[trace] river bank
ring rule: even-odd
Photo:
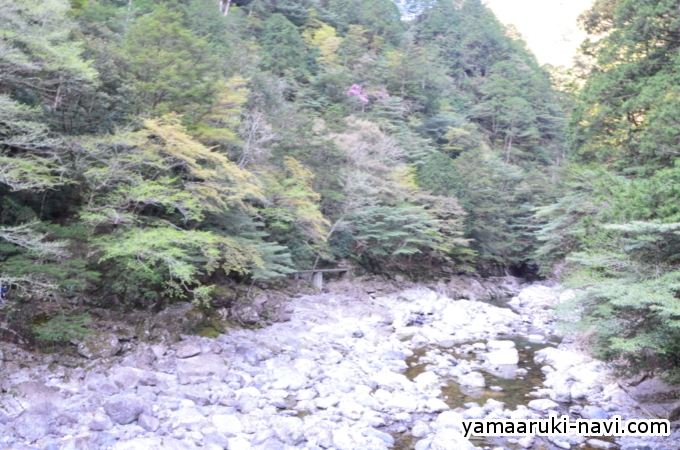
[[[483,281],[459,278],[427,287],[400,281],[394,285],[374,280],[328,283],[326,292],[299,296],[287,302],[285,320],[260,329],[237,329],[213,338],[183,335],[181,342],[158,338],[151,342],[123,341],[110,335],[96,346],[80,343],[81,360],[69,365],[51,355],[32,354],[6,344],[2,348],[3,371],[0,400],[0,445],[4,448],[29,449],[186,449],[273,450],[298,448],[344,450],[402,448],[445,450],[473,448],[608,448],[668,450],[680,448],[680,435],[676,426],[670,438],[610,442],[585,438],[465,440],[458,423],[461,418],[544,418],[552,411],[567,412],[573,417],[602,418],[618,413],[625,418],[641,418],[647,415],[602,364],[575,350],[575,345],[555,337],[553,306],[574,294],[551,285],[523,284],[510,277]]]

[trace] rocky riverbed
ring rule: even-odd
[[[605,418],[616,413],[628,418],[676,414],[680,407],[671,396],[672,389],[653,379],[622,384],[613,378],[604,365],[574,350],[574,346],[555,337],[553,307],[574,293],[547,284],[520,285],[515,278],[503,278],[483,282],[461,279],[426,287],[401,282],[397,285],[382,283],[339,282],[328,284],[327,292],[300,296],[289,301],[285,321],[258,329],[237,329],[213,338],[184,335],[178,343],[169,338],[141,343],[142,339],[123,342],[114,333],[78,345],[82,358],[68,364],[52,355],[30,353],[3,343],[0,406],[0,448],[25,449],[179,449],[278,450],[293,449],[380,450],[384,449],[453,450],[476,448],[611,448],[659,450],[680,449],[680,432],[675,421],[671,438],[630,438],[617,442],[579,437],[466,440],[459,425],[462,418],[545,418],[551,411],[568,412],[574,418]],[[664,391],[669,395],[658,397],[649,409],[635,401],[634,396]]]

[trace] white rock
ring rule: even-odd
[[[587,363],[588,358],[581,354],[573,351],[563,350],[551,347],[548,347],[535,353],[534,360],[537,364],[546,364],[551,366],[558,371],[566,371],[572,367]]]
[[[296,417],[284,417],[276,416],[271,419],[270,423],[272,428],[280,439],[287,445],[296,446],[304,440],[304,436],[303,421]]]
[[[177,362],[177,372],[178,376],[192,376],[203,377],[215,375],[221,378],[225,376],[228,372],[228,367],[224,358],[214,354],[205,354],[201,355],[179,360]]]
[[[425,422],[421,421],[417,421],[413,426],[411,430],[411,435],[416,438],[422,438],[426,436],[430,433],[430,429],[429,427]]]
[[[437,431],[431,444],[430,450],[474,450],[475,448],[461,433],[452,428],[444,428]]]
[[[442,323],[451,326],[463,326],[469,324],[471,319],[467,311],[466,306],[470,303],[467,301],[456,301],[448,305],[442,312]]]
[[[339,402],[340,400],[337,396],[333,395],[329,395],[329,396],[322,398],[318,398],[315,402],[316,407],[320,409],[328,409],[328,408],[336,406]]]
[[[430,427],[435,431],[445,428],[451,428],[455,430],[460,433],[464,433],[463,432],[462,422],[463,418],[461,414],[453,411],[445,411],[439,415],[435,421]]]
[[[489,340],[486,344],[486,348],[490,351],[506,349],[511,349],[517,347],[513,341],[503,340]]]
[[[235,415],[221,414],[216,414],[211,417],[211,421],[218,433],[226,437],[234,437],[242,433],[244,429],[242,424],[240,420]]]
[[[517,349],[513,348],[506,348],[504,349],[496,350],[485,354],[485,355],[490,365],[514,365],[518,364],[519,360],[519,355]]]
[[[355,442],[352,438],[348,428],[344,427],[332,431],[333,446],[338,450],[355,450],[360,447],[357,447]]]
[[[448,410],[450,408],[443,400],[436,398],[431,398],[426,401],[425,407],[425,411],[431,413],[436,413]]]
[[[485,412],[483,408],[481,407],[473,407],[464,411],[462,414],[465,419],[483,419],[485,416]]]
[[[518,296],[522,307],[528,307],[533,308],[547,306],[551,306],[558,302],[558,297],[554,290],[545,286],[535,285],[522,289]]]
[[[420,391],[433,397],[439,396],[442,392],[440,386],[440,382],[438,376],[433,372],[423,372],[414,378],[414,381],[417,387]]]
[[[559,405],[553,401],[548,399],[536,399],[538,400],[533,400],[529,402],[527,406],[531,409],[543,412],[554,409],[557,409]]]
[[[369,380],[379,387],[386,387],[395,390],[405,390],[409,391],[415,389],[415,384],[409,380],[406,376],[389,371],[384,370],[371,376]]]
[[[393,393],[390,399],[384,405],[386,409],[391,410],[395,410],[407,412],[414,412],[417,408],[417,400],[410,396],[406,394],[402,393]]]
[[[486,385],[485,380],[482,374],[478,372],[472,372],[459,378],[458,383],[463,386],[474,387],[485,387]]]
[[[236,437],[228,439],[228,450],[251,450],[251,445],[245,438],[241,437]]]

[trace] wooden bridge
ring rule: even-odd
[[[338,268],[336,269],[322,269],[299,271],[294,273],[293,275],[296,280],[300,279],[304,279],[309,281],[315,287],[322,290],[323,284],[323,273],[336,273],[340,274],[343,279],[349,279],[351,272],[352,268]]]

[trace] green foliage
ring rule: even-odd
[[[182,26],[180,14],[161,7],[148,15],[139,18],[126,35],[123,44],[121,63],[125,74],[125,78],[134,94],[133,100],[136,104],[136,114],[152,112],[157,116],[173,111],[190,113],[197,107],[213,97],[216,87],[216,73],[218,61],[212,54],[211,46],[207,41],[196,37],[187,29]]]
[[[261,62],[261,66],[266,70],[270,70],[281,75],[286,71],[306,71],[307,53],[307,48],[297,27],[282,14],[276,12],[263,23],[263,29],[260,37],[260,41],[264,51]]]
[[[275,277],[348,258],[374,271],[410,270],[421,263],[433,268],[446,264],[469,269],[471,264],[503,266],[527,259],[532,247],[530,209],[551,200],[552,166],[563,157],[562,113],[547,76],[521,42],[512,38],[481,2],[419,1],[404,5],[408,20],[403,22],[399,8],[392,0],[235,0],[227,3],[204,0],[69,1],[51,0],[42,3],[14,1],[0,7],[0,26],[7,49],[0,58],[0,276],[18,285],[24,297],[58,300],[74,292],[121,304],[145,306],[171,296],[208,304],[214,284],[228,277],[242,282]]]
[[[41,324],[33,326],[33,331],[40,340],[52,343],[66,343],[76,339],[78,340],[83,339],[93,334],[93,330],[86,327],[92,322],[90,314],[82,314],[69,316],[63,315],[59,315],[52,318]]]
[[[678,200],[678,167],[677,86],[678,42],[674,38],[680,13],[675,3],[664,0],[638,2],[627,0],[598,0],[581,18],[582,24],[595,38],[584,43],[581,50],[591,62],[581,79],[571,84],[584,86],[575,94],[569,133],[573,142],[573,155],[562,186],[563,194],[555,204],[538,209],[536,219],[542,222],[538,237],[543,243],[536,254],[550,267],[559,265],[565,257],[567,264],[562,269],[568,284],[583,288],[583,294],[563,311],[567,320],[576,321],[580,330],[590,333],[594,350],[607,359],[615,362],[628,372],[657,371],[678,379],[680,374],[678,279],[680,254]]]

